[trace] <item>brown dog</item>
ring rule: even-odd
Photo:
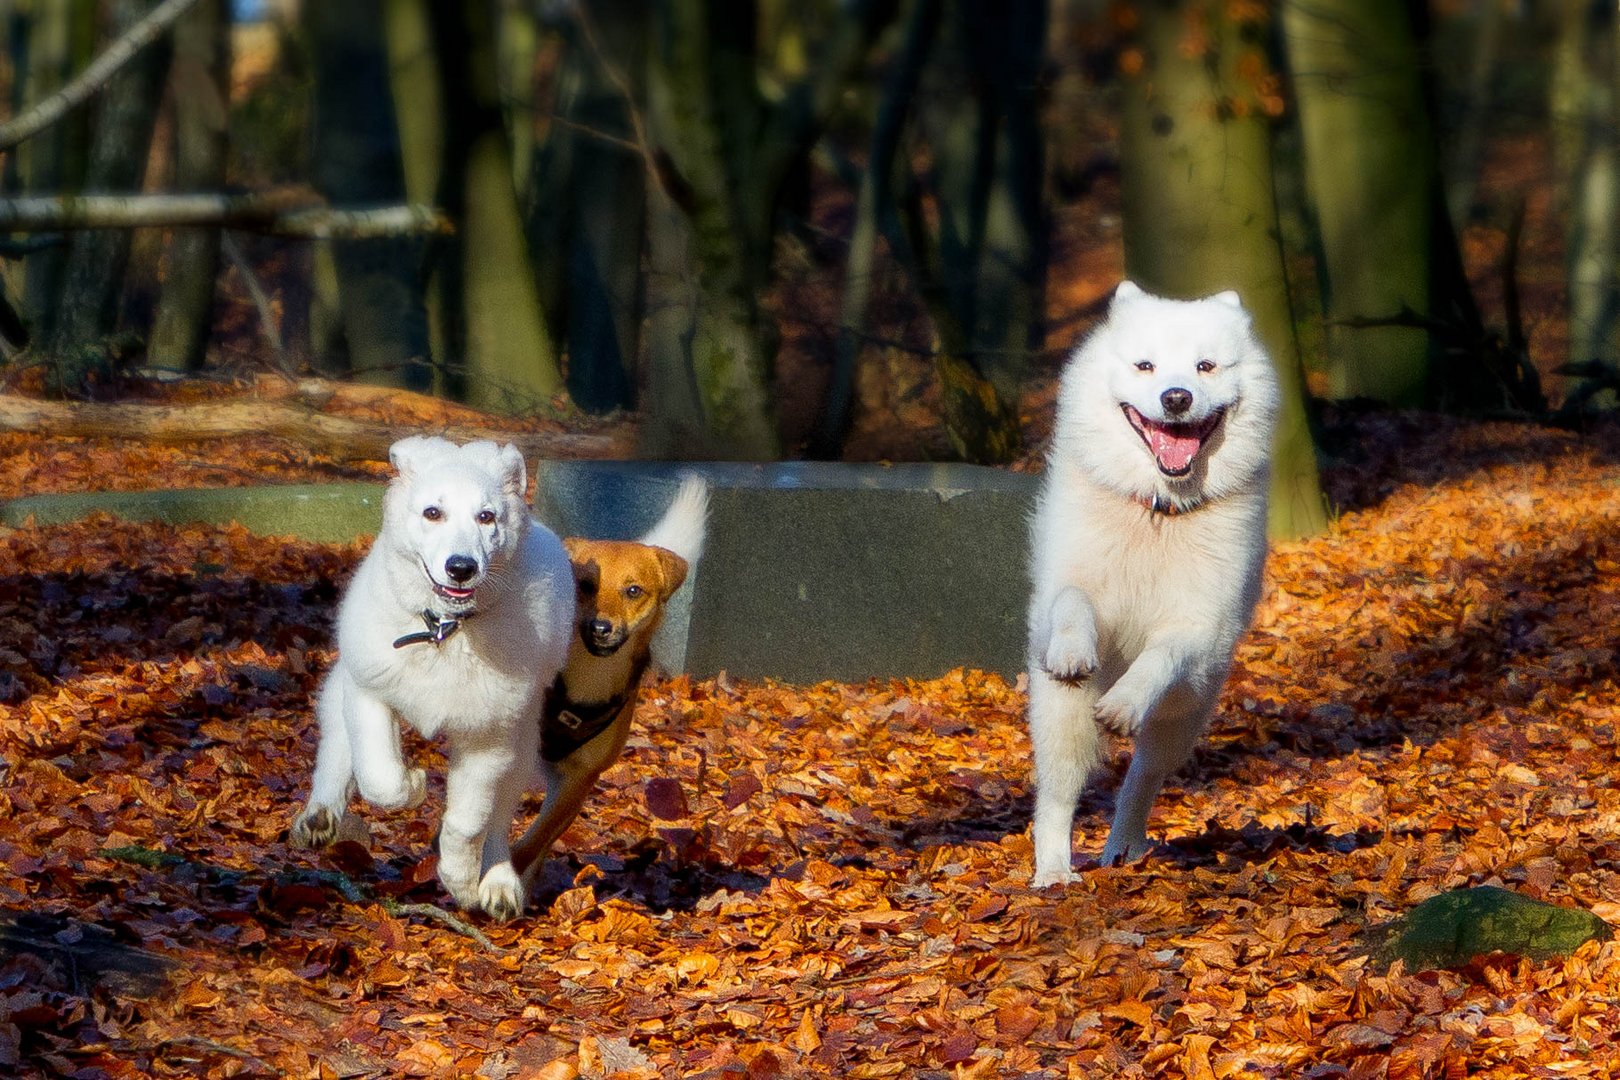
[[[627,740],[640,681],[650,661],[653,636],[661,622],[669,600],[684,583],[701,550],[707,507],[707,490],[701,478],[685,481],[662,521],[640,542],[565,539],[578,590],[576,626],[566,665],[547,695],[541,723],[541,774],[546,792],[539,816],[513,847],[513,863],[529,889],[547,851],[578,814],[600,774],[620,757]]]

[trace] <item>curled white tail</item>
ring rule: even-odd
[[[687,474],[661,520],[642,537],[639,542],[664,548],[680,556],[691,566],[695,565],[701,555],[704,543],[708,510],[708,488],[703,478],[694,474]]]

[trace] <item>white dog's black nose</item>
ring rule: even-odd
[[[455,583],[463,583],[474,577],[478,570],[477,561],[471,557],[463,555],[452,555],[445,562],[445,574]]]
[[[1164,391],[1161,395],[1161,403],[1166,413],[1172,415],[1181,415],[1189,409],[1193,400],[1192,392],[1182,388],[1172,388]]]

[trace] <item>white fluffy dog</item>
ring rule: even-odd
[[[559,538],[528,516],[525,463],[516,448],[483,441],[460,446],[442,438],[410,437],[393,444],[389,456],[398,473],[386,492],[382,530],[355,574],[337,614],[338,659],[323,684],[317,705],[320,737],[309,802],[292,826],[290,840],[310,848],[332,842],[355,788],[366,802],[385,810],[416,806],[425,794],[424,772],[403,762],[398,722],[408,723],[426,737],[445,736],[449,759],[445,809],[439,834],[439,878],[457,903],[505,920],[521,914],[527,897],[510,858],[510,828],[537,761],[538,722],[543,696],[565,664],[575,611],[575,588],[570,563]]]
[[[1062,376],[1053,442],[1033,523],[1032,599],[1029,620],[1029,714],[1037,787],[1033,826],[1035,886],[1071,882],[1071,831],[1078,798],[1099,754],[1098,720],[1136,740],[1102,857],[1105,865],[1138,858],[1149,850],[1145,825],[1167,775],[1187,760],[1213,709],[1239,635],[1247,628],[1260,592],[1266,533],[1269,456],[1280,392],[1273,369],[1235,292],[1192,301],[1163,300],[1126,281],[1116,291],[1108,315],[1079,348]]]

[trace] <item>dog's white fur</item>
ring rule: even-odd
[[[1032,597],[1029,620],[1029,717],[1035,761],[1034,885],[1071,882],[1072,825],[1078,797],[1099,756],[1099,720],[1136,740],[1102,857],[1105,865],[1145,855],[1147,817],[1168,774],[1185,762],[1211,714],[1228,670],[1234,644],[1249,624],[1261,587],[1271,440],[1280,399],[1276,375],[1235,292],[1191,301],[1163,300],[1126,281],[1118,287],[1106,318],[1078,348],[1062,377],[1053,442],[1033,522]],[[1129,405],[1151,421],[1198,423],[1225,413],[1183,477],[1168,476],[1121,406]],[[1163,395],[1173,388],[1191,392],[1191,405],[1181,416],[1167,416]],[[1150,508],[1154,502],[1177,510],[1169,515]]]
[[[510,827],[537,760],[538,714],[546,691],[565,662],[575,609],[575,589],[569,561],[558,537],[528,516],[525,463],[516,448],[483,441],[460,446],[439,437],[410,437],[395,443],[389,454],[398,474],[386,491],[382,529],[347,589],[337,617],[338,659],[323,684],[317,705],[320,738],[309,803],[293,824],[291,840],[304,847],[331,843],[355,788],[368,803],[385,810],[416,806],[425,794],[425,774],[403,762],[398,721],[409,724],[424,736],[446,738],[449,760],[445,809],[439,835],[439,878],[458,904],[507,919],[523,911],[525,893],[510,860]],[[394,640],[423,628],[423,610],[466,619],[443,643],[421,642],[395,648]],[[458,574],[472,574],[458,583],[448,572],[453,558]]]

